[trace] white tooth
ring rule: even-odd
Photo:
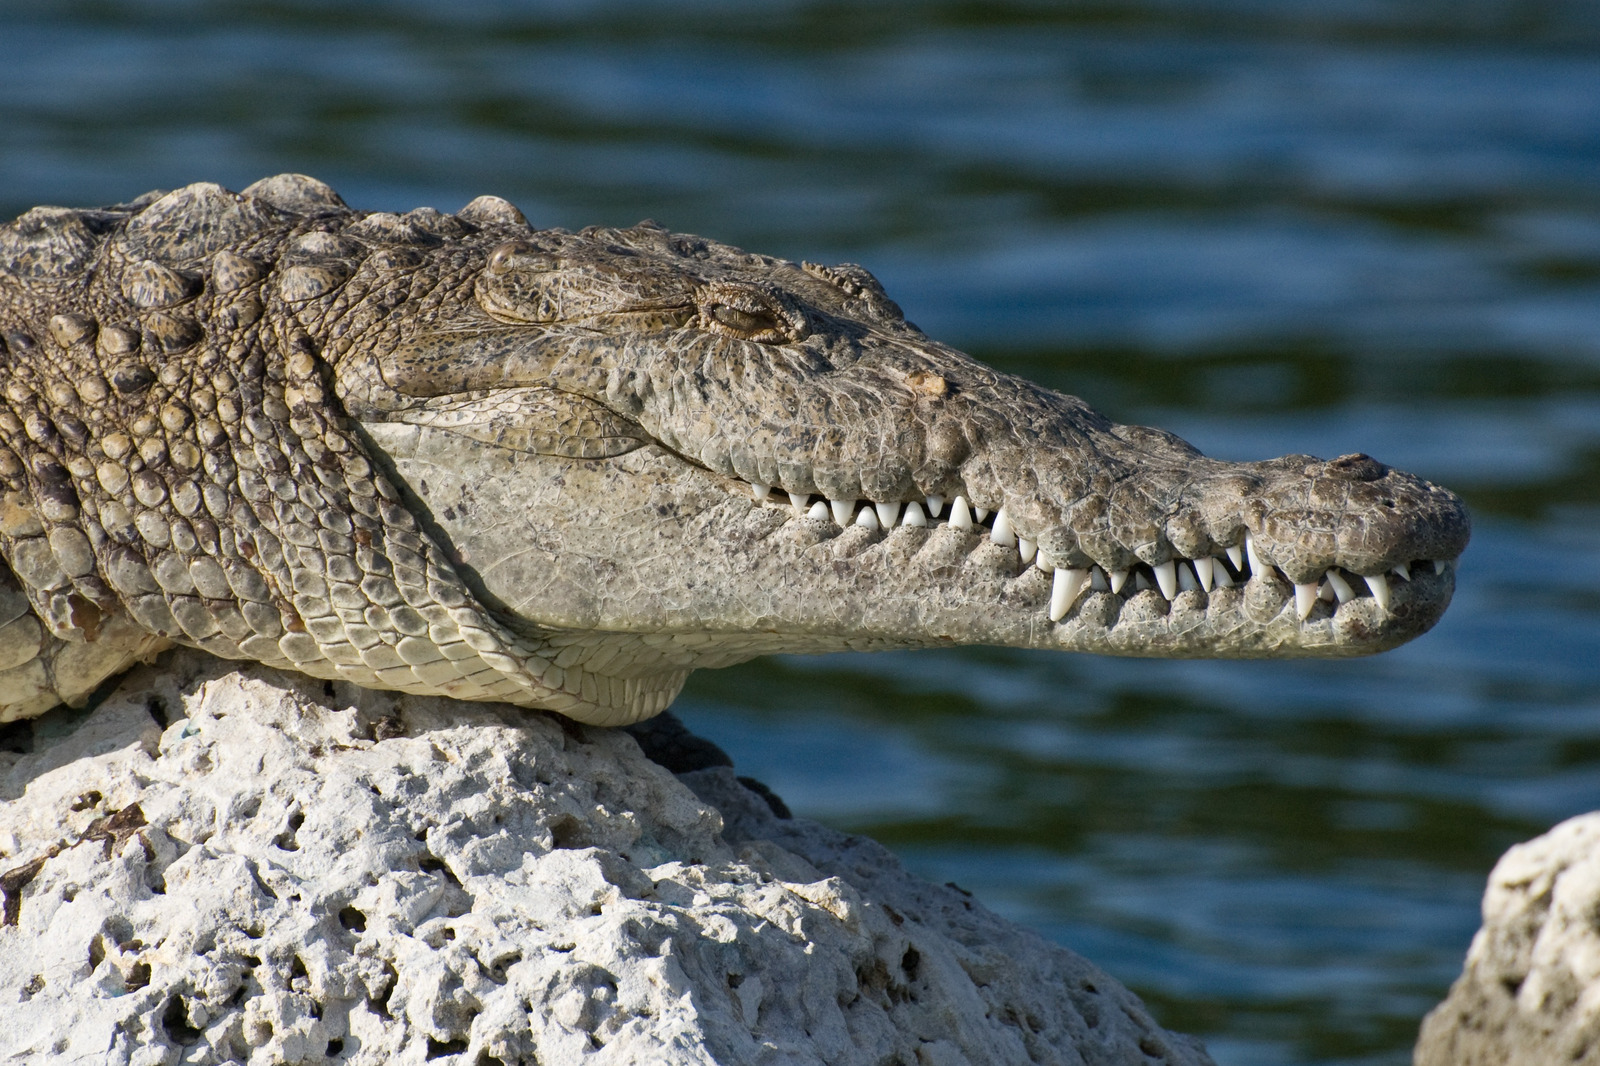
[[[1030,563],[1036,558],[1037,546],[1035,541],[1018,536],[1018,542],[1019,554],[1022,562],[1025,566]]]
[[[1212,558],[1212,574],[1217,588],[1234,588],[1234,581],[1227,567],[1220,558]]]
[[[1177,567],[1178,586],[1180,591],[1199,591],[1201,586],[1188,562],[1180,562]]]
[[[1247,531],[1245,537],[1245,553],[1250,565],[1253,576],[1262,577],[1266,575],[1267,570],[1256,551],[1252,534]]]
[[[1408,563],[1400,563],[1392,568],[1392,572],[1398,575],[1403,579],[1407,581],[1412,580]]]
[[[1041,551],[1037,554],[1036,561],[1036,566],[1042,571],[1046,573],[1051,573],[1057,569],[1055,561]]]
[[[1098,566],[1093,566],[1090,570],[1091,577],[1090,586],[1091,590],[1099,592],[1105,591],[1109,591],[1109,584],[1104,570]]]
[[[810,519],[826,519],[830,517],[830,510],[827,504],[819,500],[811,505],[807,513],[806,517]]]
[[[862,508],[856,517],[854,524],[872,530],[878,530],[881,526],[877,512],[873,506],[867,506]]]
[[[1059,622],[1090,580],[1089,570],[1063,568],[1055,570],[1052,585],[1052,589],[1048,613],[1051,622]]]
[[[807,510],[807,504],[808,496],[804,494],[792,493],[788,493],[788,498],[792,507],[797,515],[804,515]]]
[[[906,506],[901,525],[911,527],[924,527],[928,526],[928,520],[924,513],[922,506],[913,500]]]
[[[1343,604],[1350,601],[1355,595],[1354,590],[1336,569],[1329,569],[1326,575],[1327,581],[1339,603]]]
[[[1113,570],[1108,572],[1110,591],[1114,593],[1120,594],[1127,581],[1130,572],[1127,568],[1120,570]]]
[[[1193,567],[1201,589],[1209,593],[1214,586],[1215,578],[1215,560],[1210,557],[1200,557],[1192,561]]]
[[[1170,560],[1152,567],[1162,596],[1169,601],[1175,598],[1177,590],[1176,564]]]
[[[757,483],[751,483],[751,490],[753,498],[757,503],[765,502],[770,492],[770,486]]]
[[[926,496],[926,504],[928,512],[930,518],[936,518],[940,516],[943,510],[945,501],[944,496],[937,494],[930,494]]]
[[[1296,608],[1299,618],[1303,620],[1308,618],[1314,607],[1317,599],[1317,583],[1298,584],[1294,585]]]
[[[829,506],[836,524],[842,527],[847,526],[850,522],[854,508],[853,501],[830,499]]]
[[[893,503],[878,503],[874,505],[880,525],[885,529],[893,529],[898,522],[901,506],[897,501]]]
[[[980,523],[984,521],[991,512],[987,508],[974,506],[972,509],[975,521]]]
[[[990,535],[990,540],[1003,546],[1014,546],[1018,540],[1003,507],[995,513],[995,518]]]
[[[1318,598],[1325,602],[1334,602],[1336,598],[1336,592],[1332,586],[1331,582],[1324,581],[1319,584],[1317,594]]]
[[[1448,563],[1444,560],[1433,560],[1432,565],[1435,575],[1442,575],[1447,567]]]
[[[1387,611],[1390,601],[1390,591],[1387,576],[1379,573],[1379,575],[1364,575],[1364,579],[1370,590],[1377,605]]]
[[[949,524],[953,528],[970,531],[974,525],[968,503],[963,496],[957,495],[952,503]]]
[[[1232,563],[1235,570],[1242,572],[1244,564],[1243,548],[1239,546],[1232,546],[1225,549],[1228,558]]]

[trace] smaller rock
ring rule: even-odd
[[[1569,819],[1540,837],[1511,848],[1493,868],[1483,902],[1483,924],[1470,946],[1464,969],[1445,1000],[1424,1019],[1414,1057],[1415,1066],[1600,1066],[1600,811]]]

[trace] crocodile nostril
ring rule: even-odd
[[[1355,481],[1373,481],[1381,478],[1389,471],[1388,467],[1364,453],[1351,453],[1325,463],[1324,471],[1328,476]]]

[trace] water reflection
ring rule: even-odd
[[[1165,1024],[1206,1034],[1219,1063],[1406,1063],[1417,1020],[1458,970],[1488,867],[1506,845],[1600,802],[1600,179],[1600,32],[1589,3],[1218,0],[1079,3],[554,3],[82,3],[43,8],[0,1],[0,209],[107,202],[204,177],[236,187],[285,168],[318,174],[364,208],[457,207],[482,191],[509,196],[540,224],[630,223],[645,217],[788,257],[866,262],[921,326],[1006,368],[1083,395],[1117,419],[1165,425],[1224,458],[1365,450],[1464,492],[1477,520],[1454,607],[1432,635],[1391,655],[1354,663],[1150,663],[995,651],[769,661],[695,677],[680,709],[804,813],[881,837],[931,878],[961,882],[993,906],[1086,953],[1144,993]]]

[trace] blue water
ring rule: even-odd
[[[764,661],[694,677],[678,709],[804,814],[885,840],[929,878],[958,881],[989,905],[1087,954],[1142,993],[1165,1025],[1203,1034],[1221,1064],[1404,1064],[1420,1018],[1459,972],[1487,872],[1505,846],[1600,804],[1600,17],[1593,2],[1108,0],[1092,3],[288,3],[0,3],[0,213],[44,203],[95,204],[205,178],[236,187],[282,169],[315,173],[363,208],[458,207],[480,192],[506,195],[541,225],[627,224],[644,217],[794,259],[863,261],[922,327],[1000,366],[1082,395],[1116,419],[1161,424],[1224,458],[1363,450],[1461,491],[1476,517],[1455,604],[1436,631],[1392,655],[1344,663],[1157,663],[991,650]]]

